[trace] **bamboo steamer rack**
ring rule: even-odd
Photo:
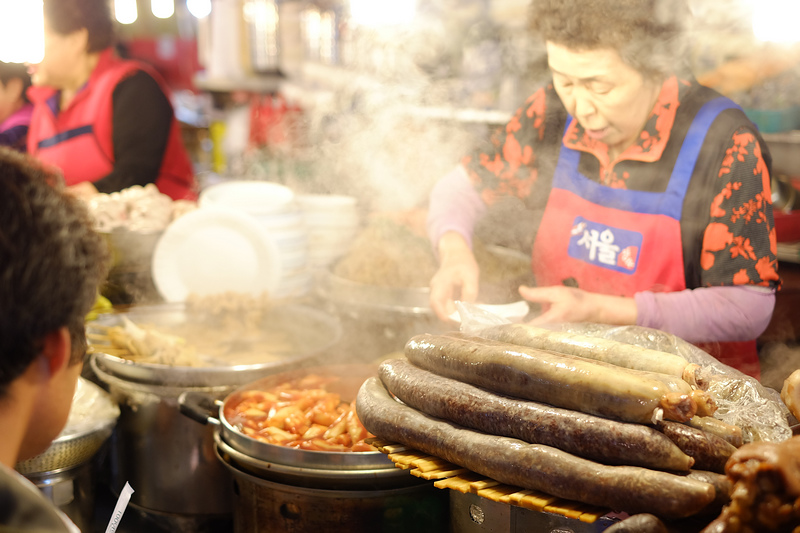
[[[588,504],[566,500],[537,491],[504,484],[492,479],[441,459],[410,448],[402,444],[371,438],[366,441],[388,456],[395,466],[408,471],[413,475],[420,478],[434,481],[434,486],[441,489],[449,489],[461,494],[474,495],[483,499],[539,513],[547,513],[560,516],[574,523],[583,523],[585,528],[574,527],[570,530],[601,531],[619,520],[623,515],[619,515],[608,509]]]

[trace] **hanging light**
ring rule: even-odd
[[[137,20],[138,14],[136,0],[114,0],[115,19],[122,24],[131,24]]]
[[[199,19],[207,17],[211,12],[211,0],[187,0],[187,8],[190,13],[195,17]]]
[[[40,63],[44,54],[43,23],[43,10],[41,0],[27,0],[23,2],[12,0],[0,0],[0,61],[16,63]]]
[[[350,12],[352,21],[356,24],[373,27],[406,24],[412,21],[415,13],[416,0],[393,0],[390,2],[381,2],[374,0],[350,0]]]
[[[175,7],[174,0],[151,0],[151,10],[154,16],[158,18],[165,19],[169,18],[173,15],[175,11]]]

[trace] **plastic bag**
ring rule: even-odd
[[[760,441],[781,442],[793,436],[787,420],[790,411],[780,399],[779,392],[763,386],[755,379],[719,361],[706,352],[676,336],[659,330],[637,326],[618,326],[590,323],[570,323],[537,326],[547,329],[613,340],[681,356],[689,362],[703,366],[702,374],[711,384],[708,389],[718,407],[714,417],[728,424],[736,425],[742,429],[744,442]],[[456,302],[461,321],[460,332],[480,337],[480,330],[489,326],[512,323],[507,320],[469,303]]]

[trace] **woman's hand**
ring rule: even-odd
[[[440,267],[433,277],[430,284],[430,304],[437,316],[442,320],[450,320],[450,315],[456,311],[454,299],[473,303],[477,297],[478,290],[479,268],[472,251],[466,241],[459,233],[449,232],[444,235],[439,242]]]
[[[521,286],[518,291],[524,299],[530,302],[541,304],[543,310],[541,314],[529,322],[531,324],[588,322],[621,325],[636,325],[637,309],[634,298],[605,295],[565,286],[531,287]]]
[[[87,182],[81,182],[66,188],[66,191],[73,196],[80,198],[87,201],[99,194],[98,190],[95,187],[91,182],[85,181]]]

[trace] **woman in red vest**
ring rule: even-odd
[[[192,165],[181,140],[181,133],[164,83],[153,69],[139,62],[122,60],[115,55],[113,23],[108,2],[104,0],[44,0],[45,54],[42,62],[31,67],[33,85],[27,93],[35,106],[28,136],[28,151],[43,161],[59,168],[72,192],[81,196],[118,191],[134,185],[156,184],[160,191],[174,199],[195,199],[196,190]]]
[[[428,225],[441,265],[431,282],[431,305],[442,319],[454,312],[454,298],[473,302],[478,292],[478,268],[470,246],[474,229],[497,205],[517,205],[510,219],[531,257],[537,287],[520,287],[520,294],[544,310],[533,322],[588,322],[655,327],[697,344],[713,343],[715,357],[758,378],[759,364],[754,340],[768,325],[774,306],[774,291],[779,283],[770,190],[770,155],[756,128],[734,102],[697,83],[683,62],[686,37],[681,32],[687,7],[677,0],[533,0],[531,15],[532,27],[545,41],[551,80],[527,99],[493,141],[462,160],[462,164],[436,184],[431,196]]]

